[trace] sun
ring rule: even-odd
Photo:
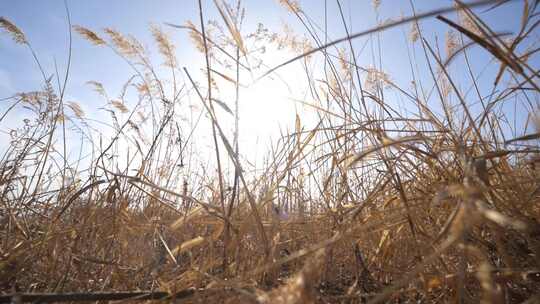
[[[239,100],[239,117],[240,143],[244,146],[243,151],[247,154],[252,155],[258,151],[266,150],[267,146],[270,142],[278,139],[284,130],[294,128],[295,119],[298,109],[298,105],[294,102],[294,97],[300,93],[300,81],[296,75],[283,74],[287,76],[276,75],[278,74],[265,77],[256,81],[244,88],[240,89]],[[277,60],[290,57],[282,56],[273,56],[273,62],[280,62]]]

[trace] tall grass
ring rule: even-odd
[[[67,79],[47,76],[23,31],[6,18],[0,18],[0,27],[18,44],[29,49],[43,76],[42,88],[3,99],[6,106],[0,122],[18,108],[26,108],[36,116],[10,132],[11,140],[0,162],[0,284],[2,292],[38,292],[158,290],[173,293],[194,288],[185,301],[289,303],[473,302],[492,303],[534,303],[539,301],[540,253],[540,184],[538,167],[538,70],[531,59],[537,55],[538,2],[522,1],[520,28],[516,33],[497,33],[472,9],[477,6],[494,10],[505,9],[506,4],[492,1],[477,1],[467,5],[457,0],[454,6],[418,13],[411,2],[411,16],[384,22],[371,29],[351,33],[341,1],[336,2],[345,37],[334,40],[295,1],[278,1],[305,27],[306,39],[292,32],[272,33],[262,25],[250,34],[244,28],[245,12],[241,2],[214,1],[220,20],[210,22],[199,0],[199,19],[182,25],[151,25],[150,30],[163,64],[155,66],[146,47],[135,38],[108,27],[100,32],[75,24],[71,30],[98,48],[107,48],[124,60],[133,72],[118,98],[110,97],[105,84],[92,80],[88,83],[104,100],[113,133],[101,137],[79,103],[63,100]],[[239,102],[246,82],[272,76],[297,62],[310,93],[309,101],[298,101],[307,111],[297,113],[294,128],[270,146],[262,169],[253,173],[242,156]],[[411,69],[411,87],[400,87],[382,67],[381,32],[400,27],[411,42],[406,50]],[[201,66],[180,67],[168,31],[186,31],[205,63]],[[424,34],[422,20],[436,17],[447,26],[444,49]],[[284,48],[299,55],[275,67],[266,67],[261,47]],[[66,133],[78,133],[85,144],[79,152],[90,156],[72,163],[66,152]],[[212,165],[202,158],[193,138],[202,130],[211,134]],[[470,54],[480,49],[498,69],[496,75],[481,75]],[[357,38],[366,38],[377,55],[369,66],[359,66]],[[509,118],[504,112],[510,102],[520,108],[525,114]],[[229,105],[222,100],[222,92],[226,92],[234,103]],[[520,120],[526,128],[516,129],[512,120]],[[382,3],[374,1],[375,15]]]

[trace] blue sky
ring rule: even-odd
[[[151,22],[158,24],[165,22],[182,24],[187,20],[198,20],[197,1],[185,0],[162,0],[158,1],[138,0],[122,0],[112,1],[96,0],[94,1],[68,1],[72,17],[72,22],[96,30],[106,27],[112,27],[122,32],[132,34],[143,41],[150,41],[148,26]],[[31,42],[49,71],[53,71],[53,58],[57,59],[60,68],[63,68],[66,59],[68,40],[65,8],[62,0],[34,1],[30,0],[0,1],[0,13],[11,20],[23,30]],[[125,68],[119,59],[111,55],[109,51],[90,46],[79,37],[75,37],[73,47],[73,69],[71,84],[72,90],[77,91],[79,85],[94,76],[99,76],[104,83],[113,84],[117,81],[117,74],[121,74]],[[40,80],[39,74],[27,52],[21,51],[21,47],[14,44],[4,34],[0,38],[0,58],[9,58],[0,64],[2,78],[9,77],[11,81],[8,87],[4,83],[1,92],[9,94],[10,89],[20,90],[33,89]],[[271,28],[279,27],[281,21],[286,20],[302,33],[302,29],[294,19],[284,14],[284,10],[273,0],[257,1],[245,1],[248,25],[253,26],[260,21]],[[375,26],[375,17],[370,1],[349,1],[342,4],[352,23],[352,32]],[[515,1],[484,16],[494,27],[502,30],[515,29],[521,14],[521,1]],[[381,20],[410,14],[410,7],[407,1],[388,1],[382,1],[380,10]],[[173,31],[178,45],[178,55],[185,63],[192,62],[193,56],[197,56],[182,31]],[[334,1],[328,1],[330,27],[330,33],[336,39],[344,34]],[[324,1],[301,1],[304,10],[319,24],[323,23]],[[391,49],[393,42],[387,41],[384,45],[390,47],[385,49],[387,65],[393,65],[402,61],[399,50]],[[419,11],[449,5],[452,1],[440,1],[424,0],[414,2]],[[424,21],[427,31],[443,33],[445,26],[432,19]],[[212,1],[203,1],[209,18],[217,18]],[[393,40],[398,35],[388,38]]]
[[[81,25],[96,30],[109,27],[131,34],[143,41],[149,42],[151,38],[148,28],[149,23],[161,24],[165,22],[182,24],[187,20],[198,20],[197,1],[185,0],[162,0],[158,1],[138,0],[120,0],[114,1],[96,0],[94,1],[68,1],[72,17],[72,23]],[[61,71],[65,66],[68,42],[66,15],[63,0],[32,1],[32,0],[0,1],[0,12],[23,30],[38,53],[48,72],[53,73],[53,61],[56,57]],[[95,79],[112,86],[119,85],[124,79],[118,76],[126,73],[127,67],[108,50],[90,46],[87,42],[74,35],[73,48],[73,67],[70,84],[70,91],[79,93],[83,91],[81,85],[88,80]],[[0,79],[4,80],[0,88],[0,96],[6,96],[15,91],[30,90],[40,84],[40,76],[28,52],[11,42],[6,35],[0,35],[0,58],[6,58],[0,64]],[[301,33],[303,30],[296,20],[287,15],[275,0],[257,1],[246,1],[248,26],[254,27],[260,21],[270,28],[279,29],[281,21],[286,21]],[[375,25],[375,17],[370,1],[349,1],[342,4],[352,23],[352,31],[359,31]],[[484,16],[489,23],[502,30],[515,29],[521,14],[521,1],[515,1]],[[385,65],[403,67],[403,53],[392,40],[402,40],[400,30],[392,30],[384,44]],[[170,31],[177,42],[177,55],[184,64],[191,63],[200,54],[195,54],[184,32],[180,31]],[[380,10],[381,20],[410,14],[410,7],[407,1],[388,1],[382,1]],[[334,2],[328,0],[330,28],[330,34],[335,38],[342,37],[344,33]],[[302,7],[315,21],[323,25],[324,1],[316,1],[302,1]],[[419,11],[449,5],[452,1],[440,1],[424,0],[414,2]],[[424,21],[426,32],[444,34],[445,26],[432,19]],[[218,19],[212,1],[203,1],[208,17]]]
[[[171,36],[176,45],[180,66],[187,66],[192,70],[198,70],[205,65],[201,54],[196,52],[185,32],[167,27],[164,23],[184,24],[186,20],[192,20],[198,25],[198,9],[196,0],[166,0],[74,1],[68,0],[72,23],[98,31],[106,26],[134,36],[146,44],[153,45],[148,27],[151,22],[162,26]],[[62,0],[35,1],[31,0],[0,1],[0,14],[13,22],[22,29],[33,46],[49,75],[54,74],[54,60],[56,60],[61,74],[65,71],[68,47],[68,32],[65,8]],[[91,113],[105,104],[85,83],[90,80],[102,82],[113,96],[118,94],[122,85],[131,74],[128,66],[108,49],[93,46],[74,33],[72,66],[65,100],[77,100],[86,111]],[[0,35],[0,99],[19,92],[39,89],[42,83],[40,74],[27,50],[11,41],[7,35]],[[383,68],[399,84],[407,88],[410,81],[410,70],[405,44],[408,27],[390,30],[381,35],[382,45]],[[265,24],[270,30],[279,31],[283,23],[287,23],[300,34],[306,33],[300,23],[290,15],[275,0],[255,1],[243,1],[247,11],[246,30],[254,29],[259,22]],[[376,16],[370,1],[341,0],[352,33],[376,26]],[[515,1],[495,10],[481,15],[488,24],[501,31],[515,31],[520,21],[522,1]],[[383,0],[379,12],[379,21],[411,14],[409,1]],[[345,33],[334,1],[328,1],[330,39],[343,37]],[[421,23],[425,35],[433,42],[437,36],[440,43],[444,45],[444,33],[448,27],[431,18]],[[300,1],[304,10],[318,25],[323,25],[325,0]],[[451,5],[452,1],[414,0],[417,11],[425,11],[438,7]],[[475,49],[470,51],[474,62],[478,64],[477,72],[490,58],[484,50]],[[203,0],[206,18],[219,19],[212,1]],[[359,58],[360,65],[368,66],[374,62],[369,45]],[[22,111],[17,113],[8,123],[17,123],[26,114]],[[488,86],[493,80],[491,75],[480,81]],[[365,38],[354,41],[356,48],[364,44]],[[276,60],[286,60],[290,54],[282,53]],[[284,112],[283,116],[292,121],[293,116]],[[460,74],[459,66],[453,68],[453,72]],[[10,126],[2,125],[1,129],[6,130]]]

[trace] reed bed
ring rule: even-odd
[[[105,100],[111,133],[101,138],[79,104],[65,99],[64,90],[69,77],[47,76],[23,31],[5,17],[0,18],[0,28],[23,48],[29,49],[43,75],[43,83],[37,91],[20,93],[3,101],[6,106],[0,121],[20,106],[35,114],[35,119],[11,131],[11,141],[0,161],[0,289],[3,294],[43,292],[161,291],[173,296],[162,301],[185,303],[213,302],[244,303],[531,303],[540,302],[540,209],[538,89],[538,70],[533,60],[538,50],[538,1],[523,1],[519,32],[498,33],[478,15],[476,8],[505,9],[505,3],[490,1],[461,2],[433,11],[417,12],[411,3],[411,16],[385,22],[362,32],[349,32],[341,3],[337,1],[345,34],[343,39],[329,39],[295,0],[278,1],[305,27],[306,38],[294,32],[272,33],[262,25],[250,34],[242,28],[246,13],[240,2],[214,1],[220,20],[209,22],[199,0],[200,18],[184,24],[151,25],[150,30],[162,63],[154,66],[145,46],[135,38],[110,28],[99,31],[72,24],[73,39],[81,38],[122,58],[133,72],[118,98],[112,98],[105,84],[91,80],[88,84]],[[311,116],[298,112],[294,128],[269,147],[263,168],[252,172],[241,154],[238,97],[249,79],[269,77],[294,65],[311,90],[310,101],[301,101]],[[375,44],[385,30],[401,27],[418,53],[410,54],[412,87],[400,87],[378,65],[360,66],[355,41],[363,38]],[[202,66],[180,67],[169,35],[186,30],[203,60]],[[267,67],[258,57],[263,44],[295,52],[298,56],[276,67]],[[192,140],[199,130],[198,115],[207,123],[214,154],[209,162],[200,158]],[[421,21],[437,18],[447,29],[444,48],[424,36]],[[498,74],[480,76],[469,55],[475,48],[491,58]],[[85,144],[81,153],[89,156],[74,163],[66,155],[66,138],[76,132]],[[519,118],[506,117],[504,110],[509,103],[522,106]],[[464,88],[452,67],[457,61],[468,85]],[[325,73],[318,74],[307,67],[317,59]],[[526,130],[513,128],[512,118],[526,123]],[[392,101],[396,95],[407,102],[407,109]],[[229,105],[220,98],[225,89],[231,96]],[[420,61],[426,68],[421,76],[414,67]],[[179,299],[173,295],[188,290],[193,291]],[[490,78],[489,88],[478,77]],[[198,107],[188,104],[187,99],[196,100]],[[375,13],[381,1],[373,1]],[[192,118],[180,119],[188,111]]]

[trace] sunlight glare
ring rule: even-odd
[[[256,156],[257,151],[266,151],[270,142],[277,140],[281,134],[280,130],[293,129],[297,110],[297,106],[291,98],[299,93],[299,87],[295,84],[298,80],[291,77],[286,79],[275,76],[271,76],[261,79],[240,91],[239,121],[240,135],[240,143],[243,148],[243,154],[247,156],[251,159],[260,157],[262,155]]]

